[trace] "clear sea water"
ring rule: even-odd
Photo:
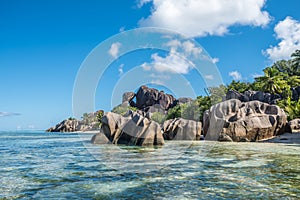
[[[89,142],[91,134],[74,134],[31,132],[22,132],[0,132],[0,199],[226,199],[300,199],[300,145],[292,145],[261,143],[218,143],[198,141],[194,142],[168,142],[164,148],[150,148],[104,145],[93,145]]]

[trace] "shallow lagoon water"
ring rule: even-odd
[[[0,132],[0,199],[222,199],[226,198],[235,199],[296,199],[300,197],[300,145],[295,145],[264,143],[219,143],[198,141],[194,142],[168,142],[164,148],[149,148],[106,145],[92,145],[89,141],[91,134],[75,134],[32,132],[19,132]]]

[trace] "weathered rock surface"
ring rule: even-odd
[[[241,102],[258,101],[270,104],[275,104],[276,102],[277,101],[282,99],[282,97],[280,95],[276,94],[265,93],[261,91],[247,91],[243,93],[243,94],[233,90],[231,90],[226,93],[226,100],[235,99],[237,99],[241,101]]]
[[[209,111],[204,114],[203,124],[203,128],[205,139],[212,140],[224,140],[229,141],[229,137],[234,141],[257,141],[275,136],[284,133],[286,130],[287,124],[287,120],[286,115],[282,109],[275,105],[271,105],[258,101],[253,101],[242,103],[240,100],[234,99],[222,102],[211,107]]]
[[[300,119],[296,118],[298,119],[295,119],[288,122],[290,123],[288,123],[291,129],[294,130],[299,131],[300,129]]]
[[[130,102],[134,99],[135,95],[135,93],[133,92],[125,92],[122,97],[122,103],[126,102]]]
[[[97,117],[99,113],[102,113],[103,115],[104,111],[102,110],[98,110],[97,112],[85,114],[87,115],[82,120],[72,119],[68,119],[64,120],[58,124],[46,130],[46,132],[71,132],[82,131],[80,132],[88,131],[92,131],[99,130],[99,124],[98,119]]]
[[[100,132],[94,135],[93,136],[91,140],[92,143],[95,144],[109,144],[111,143],[108,138],[107,138],[103,132]]]
[[[79,121],[74,119],[75,120],[64,120],[55,126],[50,128],[45,131],[47,132],[73,132],[78,131],[79,123]]]
[[[99,134],[95,136],[92,142],[97,143],[97,139],[101,137],[100,142],[101,143],[106,140],[100,134],[104,134],[109,141],[113,144],[121,144],[142,146],[163,145],[164,141],[161,129],[159,124],[137,113],[138,112],[129,111],[123,116],[115,113],[109,112],[104,115],[102,119],[102,126]]]
[[[177,119],[171,119],[164,122],[163,127],[163,135],[165,140],[200,140],[201,133],[201,129],[202,125],[201,122],[196,122],[196,121],[179,118],[175,118]]]
[[[166,94],[162,91],[159,91],[153,88],[149,88],[146,86],[141,86],[136,94],[136,103],[135,103],[137,108],[143,110],[141,109],[146,109],[157,104],[160,105],[161,109],[166,110],[175,106],[177,103],[176,99],[171,95],[170,94]]]

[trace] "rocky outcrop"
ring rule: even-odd
[[[72,119],[68,119],[64,120],[58,124],[46,130],[46,132],[74,132],[78,131],[81,132],[88,131],[92,131],[99,130],[99,126],[100,124],[98,120],[98,116],[99,114],[103,115],[104,111],[103,110],[99,110],[93,113],[85,113],[82,120]]]
[[[265,93],[261,91],[247,91],[243,93],[243,94],[233,90],[231,90],[226,93],[226,100],[235,99],[237,99],[241,101],[241,102],[258,101],[270,104],[275,104],[276,102],[277,101],[282,99],[282,97],[280,95],[276,94]]]
[[[299,100],[300,96],[300,86],[299,86],[295,88],[293,88],[291,89],[292,93],[292,100],[297,101]]]
[[[45,131],[47,132],[74,132],[78,130],[79,122],[78,120],[74,119],[72,120],[64,120],[55,126],[50,128]]]
[[[196,121],[179,118],[175,118],[177,119],[171,119],[164,122],[163,127],[163,135],[165,140],[200,140],[201,133],[201,129],[202,125],[201,122],[196,122]]]
[[[223,140],[230,141],[229,136],[232,141],[257,141],[275,136],[284,133],[286,130],[287,124],[287,120],[286,115],[282,109],[275,105],[271,105],[258,101],[242,102],[236,99],[226,101],[222,102],[211,107],[209,111],[204,114],[203,128],[205,139],[212,140]]]
[[[291,129],[297,131],[299,131],[300,129],[300,119],[296,118],[298,119],[295,119],[288,122],[290,123],[288,123]]]
[[[192,98],[182,97],[180,98],[178,98],[178,104],[182,104],[189,103],[193,102],[193,99]]]
[[[133,100],[135,96],[135,93],[133,92],[125,92],[122,97],[122,103],[127,102],[129,102]]]
[[[136,112],[129,111],[123,116],[115,113],[109,112],[105,114],[101,120],[102,124],[100,132],[94,136],[92,142],[97,143],[99,140],[101,144],[105,140],[101,134],[104,134],[109,141],[113,144],[121,144],[142,146],[163,145],[164,141],[160,126],[159,124],[141,115]]]
[[[170,94],[166,94],[162,91],[159,91],[153,88],[149,88],[146,86],[141,86],[136,94],[136,100],[135,105],[138,109],[147,111],[150,107],[159,105],[159,107],[163,110],[168,110],[168,109],[173,107],[177,104],[177,100],[171,95]]]

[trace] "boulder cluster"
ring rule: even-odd
[[[99,130],[99,127],[100,123],[98,119],[99,114],[103,115],[104,111],[102,110],[100,110],[93,113],[86,114],[85,118],[81,119],[83,120],[79,120],[72,118],[71,118],[64,120],[58,124],[46,130],[46,132],[75,132],[94,131]]]
[[[136,93],[132,92],[127,92],[123,94],[122,102],[121,106],[131,106],[136,108],[144,112],[149,113],[159,112],[164,114],[171,108],[172,108],[178,104],[191,102],[193,100],[190,98],[181,98],[177,99],[170,94],[166,94],[164,91],[160,91],[156,89],[148,87],[144,85],[140,87]]]
[[[92,143],[101,144],[108,144],[106,143],[132,145],[143,146],[162,145],[165,143],[164,140],[199,140],[201,133],[201,122],[196,122],[192,120],[178,119],[174,119],[166,121],[162,126],[156,122],[136,112],[130,110],[123,116],[115,113],[109,112],[104,115],[102,119],[102,125],[99,133],[95,134],[92,139]]]
[[[287,132],[291,132],[291,129],[300,129],[300,119],[294,120],[288,123],[286,114],[283,110],[274,104],[277,100],[281,99],[280,95],[273,95],[257,91],[247,91],[242,94],[235,91],[229,91],[226,95],[223,102],[214,105],[204,113],[203,122],[179,118],[167,120],[162,124],[157,123],[151,119],[151,113],[158,112],[166,114],[169,109],[179,104],[191,102],[191,98],[182,98],[176,99],[171,95],[146,86],[141,86],[136,93],[132,92],[127,92],[123,94],[121,107],[135,107],[137,111],[128,110],[128,113],[122,115],[111,112],[103,113],[103,110],[88,114],[89,117],[80,121],[74,119],[66,120],[46,131],[52,132],[67,132],[93,130],[100,131],[92,137],[92,143],[103,144],[120,144],[144,146],[163,145],[166,140],[198,140],[202,139],[220,141],[253,142],[270,138]],[[294,98],[299,97],[300,91],[300,87],[295,89],[298,95],[294,94]],[[99,112],[105,115],[99,119]]]
[[[240,92],[233,90],[231,90],[227,92],[225,98],[227,100],[233,99],[237,99],[241,101],[241,102],[258,101],[270,104],[276,104],[276,102],[283,99],[282,95],[280,94],[273,94],[267,93],[260,91],[253,91],[251,90],[243,92],[245,93],[240,93]],[[292,96],[292,100],[297,101],[299,100],[300,94],[300,86],[299,86],[295,88],[291,88]]]
[[[287,121],[286,115],[282,109],[275,105],[272,105],[258,101],[241,102],[239,99],[231,99],[212,106],[209,111],[204,114],[203,127],[204,136],[209,136],[205,139],[210,139],[222,141],[231,141],[244,142],[249,141],[253,142],[279,135],[291,131]]]

